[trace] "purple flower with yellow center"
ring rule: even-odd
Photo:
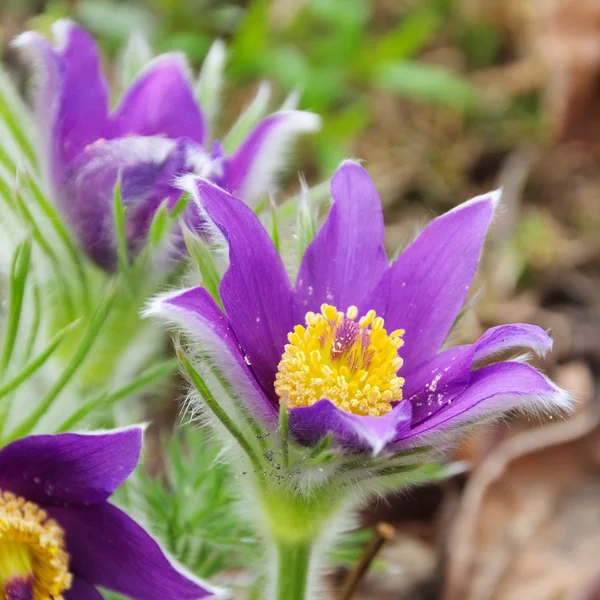
[[[117,264],[117,239],[113,211],[113,192],[119,178],[126,217],[125,233],[130,253],[134,257],[144,245],[154,215],[164,200],[171,209],[182,194],[175,182],[180,175],[194,173],[209,178],[250,204],[256,203],[266,194],[282,161],[283,152],[296,135],[318,129],[320,121],[316,115],[299,111],[281,111],[268,116],[253,129],[230,156],[226,156],[219,141],[210,142],[205,117],[195,98],[185,58],[178,54],[165,54],[151,61],[126,92],[115,109],[110,111],[108,85],[101,73],[99,52],[91,36],[81,28],[65,20],[55,23],[56,47],[34,32],[23,33],[15,42],[32,61],[37,86],[34,102],[43,140],[43,160],[59,206],[86,252],[101,267],[111,271]],[[187,222],[192,227],[198,224],[193,211],[187,211]]]
[[[137,523],[107,500],[128,477],[138,462],[142,444],[142,428],[132,428],[95,434],[36,435],[14,441],[0,450],[0,597],[10,600],[101,600],[102,596],[96,587],[103,587],[137,600],[194,600],[214,596],[216,591],[175,569],[157,543]]]
[[[281,405],[289,411],[289,431],[301,444],[312,446],[330,433],[338,445],[357,453],[395,453],[416,445],[429,443],[435,434],[455,432],[460,425],[515,408],[555,410],[569,407],[568,396],[534,368],[520,361],[492,362],[495,355],[518,348],[544,353],[553,345],[547,333],[534,325],[516,324],[491,328],[476,343],[442,349],[462,308],[478,264],[482,244],[500,196],[497,192],[474,198],[431,222],[391,265],[383,248],[384,226],[381,204],[375,186],[364,169],[354,162],[344,162],[330,183],[333,203],[326,220],[305,251],[293,286],[279,255],[261,222],[241,201],[204,179],[197,183],[198,197],[204,210],[220,230],[229,246],[229,267],[219,287],[223,311],[202,286],[158,298],[148,311],[184,327],[226,375],[246,406],[269,427],[276,428]]]

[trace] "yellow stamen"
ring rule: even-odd
[[[33,578],[33,600],[64,600],[63,593],[71,587],[72,577],[69,571],[69,558],[65,549],[64,532],[56,522],[48,518],[48,514],[35,504],[8,492],[0,492],[0,599],[6,596],[6,585],[16,578]]]
[[[330,305],[322,304],[320,314],[306,313],[306,327],[298,324],[288,336],[288,342],[278,368],[275,385],[275,391],[281,399],[286,399],[288,408],[309,406],[324,398],[328,399],[342,409],[353,414],[379,416],[391,411],[393,402],[401,401],[404,379],[396,375],[402,364],[402,360],[398,355],[398,350],[403,344],[403,330],[397,330],[389,334],[384,328],[384,320],[371,310],[357,321],[358,311],[355,306],[349,307],[345,314]]]

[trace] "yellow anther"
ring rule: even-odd
[[[321,307],[321,311],[322,313],[328,321],[336,321],[337,319],[338,313],[337,309],[333,306],[325,304],[324,303]]]
[[[383,329],[384,324],[384,320],[380,317],[376,317],[373,321],[371,325],[372,329],[374,330],[378,330]]]
[[[0,598],[5,598],[5,587],[14,577],[31,578],[33,585],[33,600],[64,600],[63,593],[71,587],[72,577],[69,571],[69,557],[65,549],[64,530],[35,504],[8,492],[0,492]]]
[[[369,310],[366,315],[362,317],[359,321],[360,328],[361,327],[367,327],[372,323],[376,316],[376,314],[374,310]]]
[[[320,314],[306,313],[306,329],[298,324],[288,336],[289,341],[280,362],[274,388],[280,398],[285,398],[289,408],[311,405],[323,398],[328,399],[345,411],[360,415],[379,416],[390,411],[393,403],[402,400],[402,387],[404,379],[396,375],[403,362],[397,353],[402,344],[403,330],[397,330],[390,334],[384,329],[384,320],[371,310],[357,321],[358,309],[350,305],[345,314],[332,305],[322,304]]]

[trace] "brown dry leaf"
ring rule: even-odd
[[[587,411],[568,421],[523,433],[503,443],[492,452],[473,474],[467,485],[453,524],[447,547],[447,577],[444,600],[549,600],[577,598],[598,575],[598,557],[600,549],[600,416],[595,412]]]
[[[510,95],[545,87],[546,112],[552,127],[554,140],[595,140],[600,132],[600,17],[600,3],[596,0],[463,0],[461,9],[475,19],[485,19],[498,25],[512,41],[517,57],[512,63],[477,74],[475,80],[493,94]]]
[[[600,105],[600,4],[597,0],[536,0],[536,9],[533,13],[532,30],[537,51],[547,62],[549,77],[546,92],[546,102],[548,114],[552,122],[554,135],[558,139],[577,139],[594,140],[600,131],[600,121],[598,117]]]

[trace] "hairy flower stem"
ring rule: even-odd
[[[277,543],[277,562],[278,562],[275,600],[309,600],[309,583],[312,546],[311,542],[299,542],[293,543],[285,542]]]
[[[269,600],[309,600],[315,598],[315,593],[321,589],[321,578],[327,557],[339,533],[347,527],[356,504],[348,499],[348,491],[330,483],[306,489],[288,482],[281,484],[263,478],[262,489],[256,489],[263,496],[259,501],[265,527],[261,533],[266,545],[270,550],[266,562],[269,567],[267,574],[267,592],[264,597]]]

